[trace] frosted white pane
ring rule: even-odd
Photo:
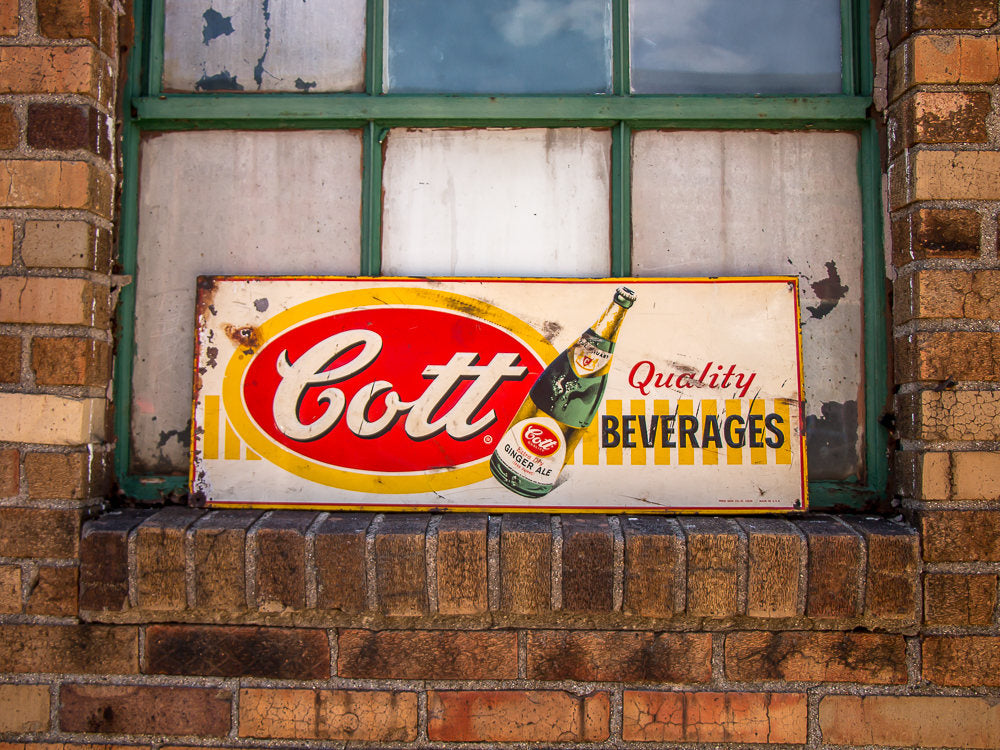
[[[382,270],[387,275],[540,276],[590,277],[607,275],[610,271],[609,190],[611,134],[606,130],[576,129],[472,130],[398,130],[388,135],[384,173],[383,253]]]
[[[392,92],[484,93],[609,93],[611,88],[611,0],[386,0],[386,90]]]
[[[244,0],[165,0],[165,17],[163,86],[166,90],[197,91],[360,91],[364,83],[365,0],[266,0],[251,2]]]
[[[148,137],[142,144],[141,161],[132,416],[134,468],[147,471],[184,472],[187,466],[192,387],[195,288],[197,275],[358,274],[360,258],[361,137],[356,131],[261,132],[216,131],[166,134]]]
[[[635,93],[763,94],[836,93],[841,92],[841,0],[644,0],[631,0],[629,5],[631,50],[631,85]]]
[[[676,132],[644,131],[633,136],[633,271],[639,276],[799,275],[811,477],[840,479],[860,470],[860,426],[863,422],[862,297],[862,222],[857,170],[858,140],[851,133]]]

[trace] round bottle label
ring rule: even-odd
[[[601,350],[585,338],[580,338],[572,348],[571,357],[573,368],[578,376],[584,377],[592,375],[605,366],[611,359],[611,353]]]
[[[559,424],[548,416],[536,415],[512,425],[505,434],[495,450],[494,457],[511,473],[528,482],[539,485],[552,485],[556,481],[565,461],[565,439]]]

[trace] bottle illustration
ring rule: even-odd
[[[511,491],[526,497],[541,497],[553,488],[565,462],[596,415],[605,390],[615,344],[626,313],[636,299],[635,292],[625,287],[616,289],[612,302],[598,320],[552,362],[539,376],[491,457],[490,468],[495,478]]]

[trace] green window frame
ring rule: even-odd
[[[611,276],[619,277],[631,274],[631,133],[645,129],[724,130],[828,130],[854,132],[859,136],[858,176],[861,193],[864,359],[864,477],[841,481],[809,481],[810,505],[813,509],[862,508],[884,498],[888,481],[888,433],[879,422],[888,401],[886,305],[882,243],[881,163],[877,125],[868,115],[873,102],[868,0],[841,0],[842,58],[842,93],[804,96],[630,94],[628,0],[613,0],[612,95],[416,95],[383,93],[384,0],[367,0],[365,91],[358,93],[169,93],[162,90],[165,0],[136,0],[134,11],[135,39],[123,92],[123,182],[119,244],[120,273],[136,274],[140,140],[144,133],[204,129],[361,129],[363,137],[361,276],[380,276],[382,139],[394,127],[602,127],[612,132],[611,225]],[[130,410],[136,285],[130,283],[121,293],[118,310],[118,340],[114,378],[116,443],[114,465],[119,488],[128,496],[147,501],[186,491],[187,476],[134,474],[130,469]]]

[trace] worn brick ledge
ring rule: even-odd
[[[181,622],[382,628],[604,627],[613,629],[710,630],[734,629],[833,630],[866,629],[913,634],[921,618],[919,533],[902,523],[873,517],[812,515],[790,518],[665,517],[661,516],[318,513],[303,511],[210,511],[170,506],[159,511],[133,510],[112,512],[83,524],[80,551],[80,615],[83,620],[112,623]]]

